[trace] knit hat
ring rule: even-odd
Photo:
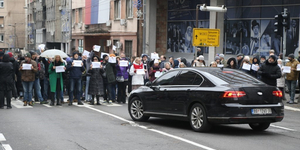
[[[224,58],[225,57],[224,54],[221,54],[218,56]]]
[[[154,64],[159,63],[158,59],[155,59],[154,62]]]
[[[24,57],[28,57],[31,58],[31,54],[30,53],[26,53],[24,56]]]
[[[293,59],[295,58],[294,55],[295,54],[290,54],[287,56]]]
[[[12,52],[10,52],[6,53],[10,56],[11,59],[13,56]]]
[[[244,55],[241,53],[240,52],[237,56],[237,57],[242,56]]]
[[[204,60],[204,56],[202,55],[201,55],[197,58],[200,60]]]
[[[260,57],[266,59],[266,56],[263,55]]]
[[[249,56],[245,56],[244,59],[246,61],[250,61],[250,57]]]
[[[105,54],[103,55],[103,59],[104,59],[109,56]]]
[[[114,54],[110,54],[109,57],[116,57],[116,55]]]
[[[220,60],[220,58],[221,57],[217,56],[215,57],[215,61],[218,60]]]

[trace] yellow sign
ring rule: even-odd
[[[211,46],[215,47],[219,47],[220,37],[220,29],[212,29],[198,28],[194,28],[193,31],[193,46],[198,46],[207,47]]]

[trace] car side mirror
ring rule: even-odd
[[[153,84],[151,83],[153,82],[149,81],[147,82],[146,82],[145,86],[149,87]]]

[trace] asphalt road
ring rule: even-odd
[[[259,150],[263,149],[282,150],[298,150],[300,147],[300,111],[296,109],[294,110],[285,110],[285,117],[283,122],[273,124],[269,129],[264,132],[255,132],[247,125],[225,125],[215,126],[210,133],[198,133],[191,130],[188,122],[156,118],[152,118],[147,122],[133,122],[130,117],[127,110],[127,104],[120,104],[94,106],[86,105],[79,107],[77,105],[71,106],[65,104],[61,107],[36,104],[32,107],[23,107],[21,101],[13,101],[13,109],[9,110],[6,109],[0,110],[0,149],[4,146],[6,150],[10,149],[17,150],[111,150],[119,149],[126,150],[149,150],[163,149],[170,150],[180,150],[209,149],[232,150]]]

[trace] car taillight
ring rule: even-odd
[[[273,95],[277,97],[282,97],[283,95],[282,96],[282,91],[273,91]]]
[[[224,96],[223,94],[223,98],[239,98],[244,96],[247,94],[243,91],[225,91]]]

